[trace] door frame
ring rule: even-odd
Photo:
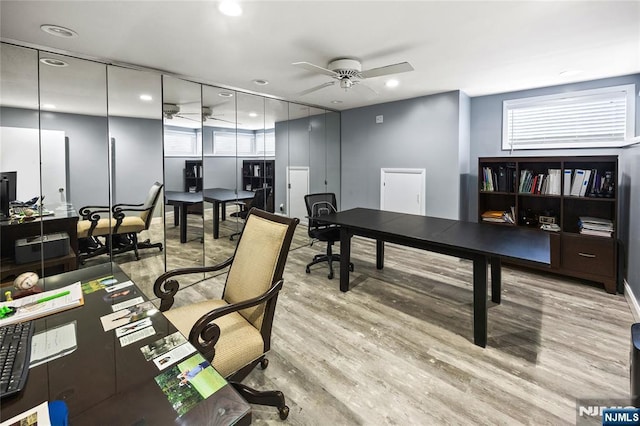
[[[420,215],[426,215],[426,169],[422,168],[381,168],[380,193],[380,209],[382,210],[384,206],[385,196],[385,187],[384,183],[386,174],[398,173],[405,174],[415,174],[420,175],[421,188],[420,189]]]
[[[310,168],[307,166],[287,166],[286,171],[286,200],[287,204],[286,209],[286,213],[287,217],[291,217],[290,214],[291,210],[290,189],[290,172],[295,170],[300,171],[306,171],[306,195],[309,191]],[[306,224],[307,222],[306,216],[299,218],[301,223]]]

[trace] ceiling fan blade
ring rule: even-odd
[[[378,92],[370,86],[359,81],[354,81],[354,83],[353,87],[357,87],[355,88],[361,87],[368,90],[369,91],[377,96],[378,94],[379,96],[379,92]]]
[[[299,97],[316,91],[335,84],[337,82],[333,81],[331,82],[323,83],[323,84],[316,86],[298,93]]]
[[[218,118],[211,116],[209,117],[205,117],[205,120],[203,121],[210,120],[215,120],[224,122],[232,124],[236,124],[236,123],[235,121],[227,120]],[[237,124],[241,124],[239,123],[237,123]]]
[[[406,72],[412,71],[415,69],[407,62],[403,62],[395,64],[371,69],[359,72],[359,76],[363,79],[375,77]]]
[[[174,117],[180,118],[196,122],[200,123],[200,120],[188,117],[182,114],[176,114]]]
[[[337,72],[306,62],[293,62],[292,65],[314,72],[326,75],[333,77],[337,77],[339,76]]]

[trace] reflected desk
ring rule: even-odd
[[[500,304],[501,280],[501,258],[513,259],[546,265],[550,265],[550,238],[548,234],[540,231],[509,226],[490,226],[485,224],[361,208],[355,208],[321,217],[324,222],[340,226],[340,290],[344,292],[349,291],[349,267],[352,236],[356,235],[376,239],[376,267],[381,270],[384,265],[384,241],[471,260],[473,264],[473,315],[474,341],[477,346],[486,347],[487,339],[487,267],[491,264],[492,301]]]
[[[43,216],[30,221],[6,220],[0,220],[0,233],[1,237],[0,256],[0,282],[11,280],[21,273],[29,271],[35,271],[41,276],[47,276],[76,269],[77,265],[78,242],[77,231],[78,214],[72,208],[61,210],[55,209],[53,215]],[[43,263],[39,261],[21,264],[15,264],[15,240],[54,233],[64,232],[69,235],[69,255],[45,259]]]
[[[219,226],[220,220],[224,221],[226,218],[226,203],[242,200],[252,199],[256,193],[250,191],[238,190],[237,193],[234,189],[216,188],[210,188],[202,191],[194,193],[178,191],[165,191],[165,203],[174,206],[174,226],[180,225],[180,239],[181,243],[186,243],[187,237],[187,211],[189,206],[207,201],[213,204],[213,234],[214,239],[219,239]]]
[[[111,305],[103,300],[104,290],[84,295],[86,301],[83,306],[35,320],[35,333],[76,321],[77,349],[72,353],[31,369],[24,389],[17,395],[3,399],[0,417],[4,421],[45,401],[64,400],[68,407],[70,424],[77,425],[150,425],[181,424],[206,425],[249,424],[251,420],[250,406],[228,383],[180,417],[154,379],[161,373],[152,361],[146,361],[139,348],[177,331],[160,312],[151,317],[156,334],[122,348],[114,330],[104,331],[99,318],[112,312]],[[47,291],[79,281],[85,282],[111,275],[123,283],[129,279],[115,263],[108,263],[62,274],[40,280],[39,285]]]

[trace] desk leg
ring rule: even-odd
[[[384,241],[380,240],[376,240],[376,267],[378,270],[382,270],[384,266]]]
[[[214,201],[213,224],[213,238],[218,240],[219,236],[219,225],[220,219],[219,221],[220,209],[220,202],[216,201]]]
[[[481,347],[486,347],[487,339],[487,321],[488,317],[487,306],[487,257],[480,256],[473,259],[473,286],[474,300],[473,304],[474,326],[474,343]]]
[[[340,290],[343,292],[347,292],[349,289],[349,266],[350,262],[351,236],[347,229],[341,226],[340,233]]]
[[[501,302],[501,259],[498,257],[492,257],[490,261],[491,267],[491,297],[493,302],[500,304]]]
[[[187,239],[187,205],[183,203],[180,203],[179,207],[180,227],[180,239],[181,243],[186,243]]]
[[[226,220],[226,202],[222,202],[221,205],[222,210],[221,211],[221,220],[224,221]]]
[[[178,226],[180,221],[180,210],[181,212],[180,204],[176,204],[173,204],[174,212],[174,226]]]

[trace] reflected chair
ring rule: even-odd
[[[133,250],[138,261],[140,259],[138,249],[157,248],[162,251],[163,247],[162,243],[152,243],[148,240],[138,242],[138,233],[149,229],[153,216],[153,212],[157,204],[163,185],[156,181],[150,189],[145,202],[140,204],[127,204],[123,203],[114,205],[111,209],[105,206],[84,206],[78,211],[83,220],[78,220],[77,229],[80,252],[79,259],[82,264],[89,258],[108,253],[118,254]]]
[[[333,279],[334,275],[333,262],[340,262],[340,255],[332,253],[332,247],[335,242],[340,240],[340,228],[337,226],[323,223],[321,219],[323,215],[327,215],[337,211],[337,205],[335,193],[317,193],[304,196],[308,217],[308,235],[312,239],[311,246],[315,240],[327,242],[327,246],[326,253],[318,254],[314,256],[313,261],[306,265],[306,274],[311,272],[310,267],[316,264],[326,262],[328,263],[329,271],[328,278]],[[354,271],[354,265],[350,262],[349,267],[350,271]]]
[[[251,208],[256,208],[262,210],[267,210],[267,201],[269,198],[271,191],[271,187],[264,187],[256,190],[254,196],[248,203],[242,202],[237,203],[240,208],[239,212],[232,213],[231,216],[238,217],[245,220]],[[235,236],[240,235],[242,231],[234,233],[230,236],[230,240],[233,241]]]
[[[154,294],[161,299],[160,309],[173,325],[211,362],[215,369],[229,381],[248,402],[277,407],[282,420],[288,416],[289,409],[285,404],[284,395],[279,391],[257,391],[240,383],[259,363],[264,370],[268,364],[265,354],[270,350],[272,324],[278,295],[283,285],[282,276],[293,235],[299,220],[283,217],[254,208],[248,212],[244,228],[232,257],[217,265],[173,270],[162,275],[154,282]],[[200,274],[222,270],[229,267],[221,299],[206,300],[170,309],[180,286],[175,277],[188,274]]]

